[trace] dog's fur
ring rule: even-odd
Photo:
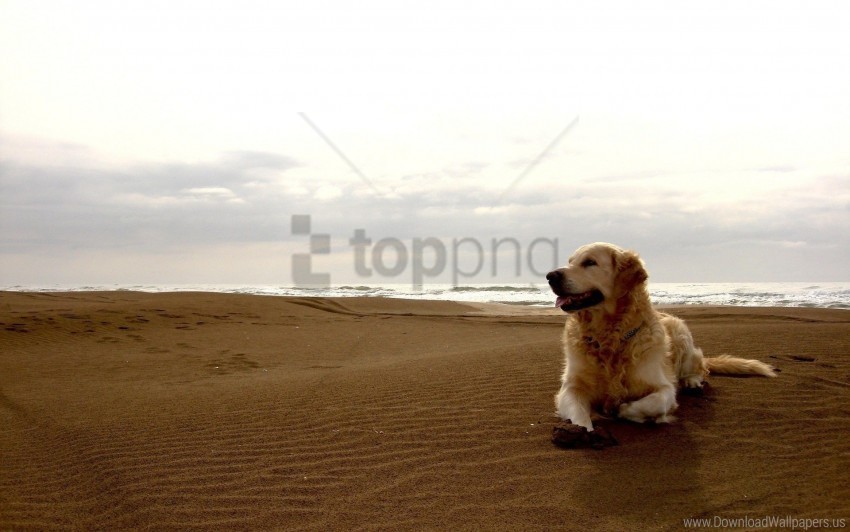
[[[671,413],[677,408],[676,393],[679,387],[700,388],[709,372],[730,374],[775,377],[773,369],[765,363],[723,355],[715,358],[704,358],[701,350],[695,346],[691,333],[683,321],[673,316],[656,311],[651,304],[646,285],[648,274],[638,254],[607,243],[594,243],[579,248],[570,258],[567,266],[550,272],[546,277],[557,298],[556,304],[568,313],[563,339],[565,364],[560,391],[554,397],[559,418],[593,431],[592,417],[614,415],[636,422],[648,421],[667,422],[674,420]]]

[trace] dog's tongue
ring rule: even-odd
[[[555,306],[559,308],[568,302],[571,298],[568,296],[558,296],[555,303]]]

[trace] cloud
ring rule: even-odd
[[[469,161],[446,167],[442,171],[447,177],[462,179],[469,178],[473,178],[480,174],[484,170],[490,166],[490,164],[483,162]]]
[[[222,158],[221,162],[225,167],[242,171],[256,169],[270,169],[282,171],[301,166],[295,159],[283,155],[265,152],[241,150],[226,152]]]
[[[167,207],[186,207],[196,203],[235,204],[242,204],[247,203],[245,199],[236,195],[233,191],[225,187],[196,187],[181,190],[175,195],[164,195],[132,193],[118,193],[111,197],[113,203],[136,207],[160,208]]]
[[[184,190],[185,194],[189,195],[193,200],[202,201],[224,202],[231,203],[245,203],[245,199],[238,197],[231,189],[224,187],[197,187]]]
[[[197,163],[142,164],[115,168],[80,159],[64,164],[41,164],[17,160],[7,153],[0,164],[0,241],[6,249],[23,250],[54,246],[69,248],[121,248],[131,246],[149,248],[176,243],[233,242],[276,238],[284,230],[291,199],[284,194],[270,194],[264,184],[275,190],[287,171],[299,165],[294,159],[273,153],[251,152],[227,152],[216,160]]]
[[[315,199],[320,201],[325,202],[337,199],[343,195],[343,191],[339,187],[325,184],[321,186],[316,189],[313,195]]]
[[[235,250],[250,246],[256,256],[266,243],[301,243],[290,231],[291,214],[311,214],[314,233],[328,233],[339,243],[333,253],[346,253],[345,244],[357,229],[364,229],[372,239],[395,237],[409,244],[415,238],[435,237],[447,242],[469,236],[487,244],[492,238],[514,238],[525,245],[538,238],[558,239],[561,263],[576,246],[601,239],[636,249],[649,261],[654,280],[731,280],[792,279],[826,280],[847,278],[842,265],[850,261],[850,222],[847,215],[850,198],[850,176],[831,175],[785,184],[768,180],[727,196],[705,184],[684,186],[676,175],[615,176],[590,180],[568,179],[553,181],[530,176],[500,202],[502,187],[475,175],[484,165],[469,164],[466,177],[458,178],[444,172],[410,175],[395,181],[392,194],[376,194],[356,181],[316,181],[302,162],[280,154],[257,152],[228,152],[210,161],[136,165],[114,168],[77,159],[74,164],[38,164],[6,157],[0,161],[0,247],[23,265],[21,257],[39,257],[64,251],[68,256],[116,253],[157,254],[169,249],[215,249],[218,257],[230,246]]]

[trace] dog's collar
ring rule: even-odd
[[[623,343],[627,342],[635,336],[640,330],[644,324],[642,323],[636,327],[625,334],[622,338]],[[598,343],[593,337],[587,336],[583,338],[587,344],[591,344]]]

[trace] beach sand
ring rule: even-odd
[[[782,370],[777,379],[712,376],[704,396],[681,396],[677,423],[656,426],[614,422],[607,425],[620,445],[601,449],[560,449],[551,443],[562,358],[559,343],[564,316],[556,309],[384,299],[314,299],[203,293],[5,293],[0,303],[0,529],[425,529],[682,529],[686,518],[724,519],[778,517],[840,519],[850,517],[850,311],[820,309],[691,307],[667,309],[687,320],[699,346],[710,356],[724,353],[763,360]]]

